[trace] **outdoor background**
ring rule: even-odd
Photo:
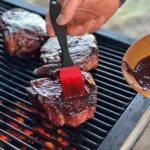
[[[127,0],[126,2],[117,12],[103,27],[111,30],[125,35],[134,38],[139,38],[149,33],[150,33],[150,0]],[[48,7],[48,0],[23,0],[43,7],[49,8]]]

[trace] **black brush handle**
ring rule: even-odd
[[[70,56],[68,48],[67,37],[67,33],[66,26],[59,26],[56,22],[56,20],[59,15],[61,10],[61,6],[59,2],[56,0],[50,0],[50,11],[51,21],[55,32],[59,42],[62,52],[62,67],[65,67],[74,66],[74,64]]]

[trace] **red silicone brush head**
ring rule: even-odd
[[[85,91],[84,83],[82,78],[82,74],[80,68],[78,66],[74,66],[72,67],[62,68],[60,71],[60,79],[62,87],[63,94],[64,98],[71,98],[83,96],[86,96],[87,94],[86,89]]]

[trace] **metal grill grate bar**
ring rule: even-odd
[[[16,132],[16,133],[20,133],[18,134],[22,135],[32,141],[40,145],[44,148],[48,149],[50,148],[46,146],[37,140],[36,140],[30,136],[27,135],[21,131],[15,128],[7,123],[6,123],[2,121],[0,121],[3,125],[3,126],[7,127],[7,128],[12,130]],[[24,144],[24,146],[25,146],[25,145]]]
[[[127,93],[128,92],[133,95],[134,93],[132,88],[130,87],[125,83],[123,82],[125,82],[122,78],[122,82],[118,82],[118,81],[111,78],[108,78],[106,74],[105,73],[105,77],[101,72],[100,74],[94,73],[93,72],[93,76],[99,78],[100,78],[104,81],[106,81],[115,85],[117,85],[117,87],[119,87],[123,88],[128,89]]]
[[[127,97],[129,94],[133,96],[135,95],[131,92],[130,91],[126,91],[125,89],[120,88],[108,83],[107,81],[107,83],[100,80],[96,80],[98,79],[94,80],[98,83],[96,84],[100,83],[98,84],[103,87],[103,86],[106,87],[108,86],[111,87],[112,91],[116,91],[118,93],[123,93],[119,95],[122,97],[124,97],[124,95],[126,95],[126,99],[128,99],[128,97]]]
[[[25,123],[21,123],[19,122],[13,118],[1,112],[0,113],[1,115],[6,118],[14,122],[22,127],[27,129],[31,131],[32,132],[33,132],[40,137],[46,140],[47,141],[49,141],[56,145],[60,147],[63,147],[64,150],[69,150],[69,149],[60,144],[56,141],[52,140],[52,139],[42,135],[42,134],[36,131],[29,126],[24,124]],[[16,141],[21,141],[19,139],[14,137],[15,136],[11,136],[12,139]],[[23,142],[23,143],[20,144],[25,145],[26,144],[27,146],[27,144]],[[5,132],[8,134],[10,133]],[[41,143],[40,144],[41,146]]]
[[[25,80],[21,78],[19,78],[19,77],[9,73],[5,70],[1,68],[0,69],[1,74],[9,79],[11,79],[15,82],[20,83],[20,84],[25,86],[26,87],[29,85],[29,84],[30,83]]]
[[[30,111],[26,109],[26,110],[23,108],[25,107],[22,107],[14,103],[9,101],[10,100],[7,100],[4,98],[0,96],[0,98],[7,102],[7,103],[11,103],[11,105],[13,105],[25,111],[29,113],[31,113]],[[29,120],[32,124],[33,122],[31,121],[33,120],[23,115],[19,114],[16,112],[12,110],[10,111],[18,115],[26,120],[26,118],[28,122]],[[91,137],[98,140],[98,141],[104,139],[100,137],[95,135],[90,132],[87,133],[90,134]],[[73,144],[72,142],[69,141],[65,138],[47,129],[45,130],[47,130],[51,133],[56,136],[58,136],[67,141]],[[82,137],[81,139],[90,144],[90,142],[93,146],[94,142],[89,140]],[[10,109],[3,105],[0,106],[3,107],[8,110]],[[101,131],[99,130],[101,133],[103,131],[104,132],[102,129]],[[83,130],[81,131],[80,129],[78,130],[82,132],[83,132]],[[87,134],[86,130],[84,133]],[[74,134],[70,134],[73,136],[74,136]],[[36,115],[33,115],[33,112],[32,115],[34,116]],[[43,117],[44,121],[45,121],[45,120]],[[16,123],[18,123],[17,120]],[[44,128],[43,125],[42,128]],[[78,139],[80,139],[79,136]],[[76,144],[77,143],[74,144],[75,146]]]
[[[120,115],[120,113],[117,113],[113,111],[99,105],[97,105],[97,110],[99,110],[99,112],[103,112],[101,113],[107,114],[115,118],[118,118]]]
[[[21,144],[32,150],[36,150],[36,149],[27,144],[14,136],[13,136],[7,132],[1,129],[0,128],[0,133],[1,133],[7,136]]]
[[[111,48],[105,47],[101,45],[98,45],[98,48],[102,51],[104,51],[115,54],[120,56],[123,57],[124,53],[125,52],[122,52],[118,50],[118,51]]]
[[[1,139],[0,138],[0,142],[1,142],[7,146],[14,150],[21,150],[17,148],[8,142]]]
[[[107,101],[112,102],[110,103],[116,104],[116,102],[118,106],[123,106],[127,105],[127,103],[122,101],[119,99],[117,99],[108,95],[104,93],[97,93],[102,97],[100,98],[107,99]]]

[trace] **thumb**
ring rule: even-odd
[[[60,14],[57,19],[57,23],[60,25],[64,25],[68,23],[73,17],[77,8],[82,0],[65,0],[63,4],[62,5],[62,9]]]

